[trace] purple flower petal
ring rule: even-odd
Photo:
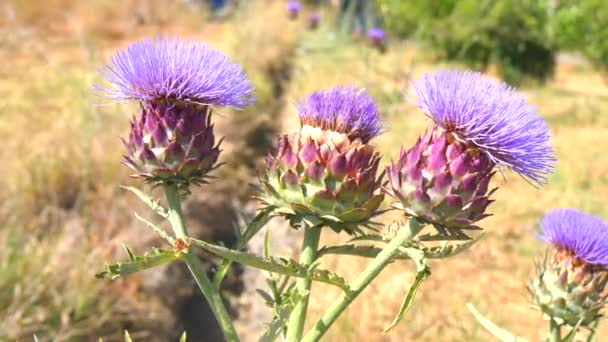
[[[151,101],[161,99],[171,99],[207,105],[228,106],[244,106],[253,103],[252,86],[240,67],[230,62],[229,58],[224,54],[196,41],[165,38],[158,38],[154,40],[148,39],[133,43],[125,49],[117,51],[111,58],[111,62],[100,72],[107,82],[105,86],[93,85],[102,95],[112,100],[125,101],[130,100]]]
[[[461,140],[476,146],[486,153],[495,164],[507,166],[536,184],[546,183],[546,175],[553,172],[554,152],[549,143],[550,134],[547,125],[534,108],[526,104],[524,97],[505,83],[496,83],[482,77],[480,73],[453,71],[441,71],[434,74],[426,74],[412,86],[418,99],[417,104],[438,126],[454,134]]]
[[[359,138],[363,143],[367,143],[371,139],[381,134],[385,129],[385,123],[381,118],[378,112],[377,106],[364,90],[358,90],[354,87],[336,87],[330,90],[314,92],[308,96],[305,100],[298,103],[298,109],[302,125],[306,124],[326,130],[331,130],[346,134],[351,139]]]
[[[608,266],[608,223],[599,218],[574,209],[558,209],[546,214],[540,225],[541,231],[539,238],[543,241],[559,249],[565,249],[572,252],[577,258],[581,259],[590,264],[595,265]]]

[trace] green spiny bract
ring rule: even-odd
[[[557,250],[554,254],[551,261],[538,266],[538,276],[530,283],[529,288],[535,303],[545,314],[560,323],[564,323],[573,326],[589,326],[602,316],[601,311],[606,304],[607,296],[605,286],[608,279],[608,273],[605,268],[587,263],[573,256],[571,252]]]
[[[344,230],[352,234],[359,232],[358,226],[367,225],[376,212],[383,199],[383,195],[378,192],[382,176],[376,178],[380,155],[370,146],[357,139],[351,141],[346,134],[305,125],[300,132],[280,135],[276,155],[268,157],[267,169],[261,180],[263,191],[258,198],[265,203],[277,207],[277,211],[294,223],[304,220],[317,224],[327,225],[336,231]]]

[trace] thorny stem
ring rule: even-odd
[[[305,277],[303,278],[298,278],[296,282],[296,286],[299,293],[303,294],[303,298],[299,301],[290,316],[287,329],[287,341],[294,342],[299,342],[302,338],[308,305],[311,285],[311,280]],[[304,236],[300,258],[300,262],[303,266],[308,267],[315,261],[318,249],[321,227],[317,226],[310,227],[306,226],[304,229]]]
[[[207,276],[203,266],[199,258],[189,250],[186,250],[184,259],[190,271],[196,282],[210,306],[221,328],[225,338],[229,342],[239,341],[238,336],[232,324],[231,319],[227,311],[219,292]],[[168,204],[168,208],[169,220],[177,239],[187,240],[187,233],[181,209],[181,203],[177,186],[173,184],[169,184],[164,186]]]
[[[347,293],[343,292],[331,305],[320,320],[316,322],[312,329],[306,334],[302,340],[304,342],[310,342],[317,341],[326,333],[329,328],[353,301],[392,260],[404,243],[412,239],[423,227],[416,219],[410,219],[408,226],[399,230],[397,234],[372,261],[356,280],[351,287],[351,291]]]

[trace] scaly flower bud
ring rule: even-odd
[[[435,123],[433,129],[406,152],[402,150],[400,158],[388,168],[389,183],[385,191],[399,201],[402,208],[409,214],[428,222],[454,228],[464,228],[487,216],[485,209],[492,202],[489,198],[495,189],[488,192],[488,185],[495,172],[494,167],[507,166],[537,184],[545,183],[545,174],[552,173],[553,151],[549,145],[549,133],[545,122],[525,102],[524,98],[505,84],[497,84],[483,78],[477,73],[453,71],[444,71],[431,75],[424,75],[414,86],[419,106]]]
[[[266,172],[261,181],[264,189],[259,198],[266,204],[276,206],[288,219],[298,221],[303,218],[326,225],[337,231],[344,230],[350,233],[359,232],[357,226],[367,224],[378,208],[384,196],[377,193],[381,179],[376,177],[380,156],[368,143],[370,139],[380,134],[384,128],[375,105],[365,92],[358,92],[353,88],[344,88],[338,87],[329,91],[312,93],[304,102],[299,103],[301,131],[280,136],[276,154],[268,158]]]
[[[551,212],[545,216],[540,226],[542,231],[540,239],[553,247],[553,253],[550,260],[538,266],[538,277],[531,282],[529,288],[535,302],[545,314],[558,321],[574,326],[588,326],[601,317],[601,311],[605,307],[608,297],[605,289],[608,278],[608,223],[598,218],[574,209],[559,209]]]
[[[106,87],[94,86],[108,98],[121,101],[136,100],[140,101],[141,115],[132,121],[129,138],[123,141],[128,151],[123,162],[137,172],[134,176],[144,177],[148,182],[174,183],[183,186],[204,183],[209,171],[214,168],[219,156],[219,144],[216,144],[211,121],[212,106],[242,106],[250,104],[253,100],[251,96],[252,87],[239,66],[231,63],[228,57],[199,43],[174,39],[158,39],[154,41],[150,39],[135,43],[114,55],[102,73],[110,84]]]

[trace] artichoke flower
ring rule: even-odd
[[[417,104],[434,123],[431,131],[420,138],[414,146],[407,150],[402,149],[400,157],[387,168],[388,183],[384,191],[398,201],[396,206],[405,211],[407,215],[416,217],[423,221],[448,228],[465,229],[489,215],[486,210],[491,201],[490,197],[496,189],[488,190],[488,185],[498,168],[510,168],[534,184],[540,185],[546,182],[546,175],[553,171],[553,151],[549,144],[549,131],[543,119],[529,106],[525,104],[525,99],[506,84],[498,84],[484,78],[478,73],[451,71],[443,71],[432,75],[424,75],[413,87],[418,100]]]
[[[299,1],[288,1],[287,6],[287,15],[289,19],[293,20],[297,19],[298,15],[301,10],[301,5]]]
[[[386,192],[399,200],[398,207],[410,214],[430,223],[437,223],[450,227],[461,227],[465,228],[477,221],[488,216],[485,212],[488,205],[493,201],[488,198],[495,189],[488,191],[489,181],[496,171],[492,171],[493,165],[487,155],[475,148],[459,142],[449,133],[438,129],[418,139],[417,143],[408,151],[402,150],[399,159],[387,169],[389,183]]]
[[[277,211],[291,220],[293,226],[304,220],[313,225],[326,225],[338,232],[342,230],[352,234],[359,232],[358,226],[367,225],[376,212],[383,199],[383,195],[379,191],[382,176],[377,177],[380,155],[368,142],[383,131],[384,125],[378,114],[376,106],[366,93],[352,88],[338,87],[328,91],[313,93],[299,105],[301,128],[298,132],[279,135],[277,153],[267,158],[267,168],[261,178],[263,189],[258,198],[266,204],[277,207]]]
[[[187,189],[189,185],[205,183],[208,173],[215,168],[220,152],[219,145],[216,141],[212,121],[212,106],[245,106],[252,102],[250,83],[239,66],[231,63],[227,56],[195,41],[159,38],[154,41],[150,39],[137,42],[114,54],[111,60],[102,73],[108,82],[108,86],[95,86],[106,97],[117,101],[137,100],[140,105],[140,116],[132,121],[129,137],[123,141],[127,151],[123,163],[136,171],[134,177],[143,177],[147,182],[156,183],[174,184]]]
[[[541,224],[542,235],[540,239],[554,247],[551,259],[538,266],[538,276],[530,283],[529,288],[535,303],[545,314],[561,324],[567,324],[571,326],[590,326],[602,316],[602,311],[607,302],[608,294],[605,290],[608,279],[608,224],[600,219],[574,209],[559,209],[551,212],[545,216]]]

